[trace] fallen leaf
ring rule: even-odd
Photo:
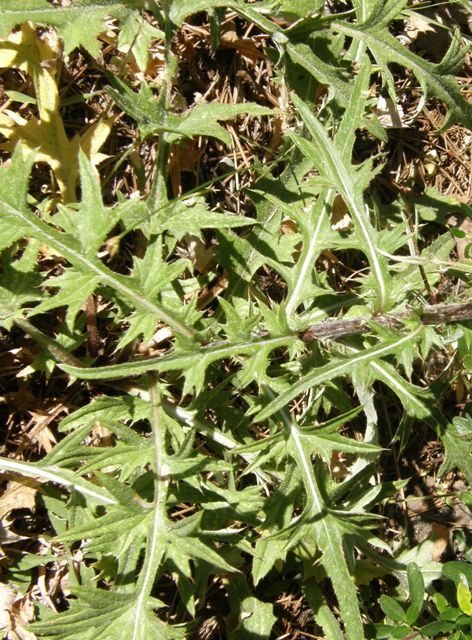
[[[12,480],[8,483],[6,488],[1,497],[0,506],[0,521],[14,509],[27,509],[34,512],[35,506],[35,498],[39,484],[33,480],[25,477],[19,482]]]

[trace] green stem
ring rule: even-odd
[[[61,363],[82,368],[84,365],[79,359],[74,356],[56,341],[46,335],[27,320],[22,318],[14,318],[14,324],[23,331],[28,334],[39,344],[46,349],[46,350],[53,359]]]
[[[171,92],[175,67],[175,62],[173,59],[171,51],[171,44],[173,33],[173,26],[169,17],[170,3],[162,1],[165,23],[165,73],[159,97],[159,110],[162,114],[162,124],[164,131],[159,137],[158,150],[156,159],[153,170],[153,175],[149,203],[152,211],[156,212],[168,202],[167,189],[167,168],[170,146],[168,140],[168,136],[165,132],[168,116],[171,106]]]

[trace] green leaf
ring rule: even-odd
[[[337,68],[321,59],[314,51],[312,47],[302,42],[294,44],[289,41],[285,47],[288,55],[293,62],[301,66],[312,75],[314,76],[319,83],[328,87],[340,105],[345,106],[348,100],[348,87],[346,70],[341,68]],[[316,45],[321,46],[317,40]],[[325,41],[327,44],[327,37]]]
[[[178,535],[178,530],[176,529],[174,534],[170,536],[167,541],[166,554],[167,557],[173,559],[177,566],[181,566],[181,563],[185,560],[196,559],[208,563],[218,570],[226,572],[233,572],[238,570],[224,560],[222,556],[215,551],[196,537],[188,536],[182,537]]]
[[[303,153],[311,159],[322,175],[326,176],[333,186],[342,196],[353,218],[362,248],[369,260],[376,285],[377,301],[377,310],[383,310],[387,308],[388,275],[384,258],[379,255],[377,248],[379,243],[377,231],[372,226],[366,214],[362,193],[367,185],[357,169],[357,176],[354,168],[329,137],[320,121],[316,118],[308,107],[295,94],[292,99],[313,139],[312,143],[292,133],[291,137]]]
[[[462,612],[472,617],[472,596],[470,591],[468,587],[462,582],[460,582],[457,587],[457,601]]]
[[[50,288],[56,288],[59,290],[56,295],[44,298],[40,305],[34,308],[33,313],[30,315],[43,313],[48,310],[63,306],[67,307],[66,323],[69,328],[73,327],[76,317],[84,303],[95,290],[100,283],[100,279],[81,272],[73,268],[69,268],[61,275],[52,277],[44,281],[43,286]]]
[[[191,198],[175,200],[164,219],[159,217],[153,227],[153,231],[157,233],[169,232],[179,241],[187,234],[199,236],[202,229],[213,229],[236,228],[249,225],[253,225],[256,221],[251,218],[230,214],[214,212],[209,210],[203,198],[195,197]]]
[[[254,116],[274,115],[274,109],[261,106],[254,103],[226,104],[215,102],[208,103],[204,102],[199,102],[186,113],[181,116],[169,116],[166,123],[166,127],[171,132],[168,138],[170,142],[175,142],[179,140],[183,137],[192,137],[200,135],[214,137],[220,140],[228,146],[232,146],[233,142],[229,133],[216,122],[221,121],[225,121],[230,120],[241,114],[246,114]]]
[[[145,71],[148,65],[149,51],[152,41],[156,39],[164,39],[164,33],[149,23],[137,10],[131,12],[127,18],[122,23],[119,33],[117,47],[121,51],[131,51],[141,72]]]
[[[60,485],[69,490],[74,490],[86,497],[99,504],[116,504],[115,499],[111,496],[107,490],[81,478],[71,471],[54,466],[49,466],[42,463],[29,463],[17,461],[6,458],[0,458],[0,470],[14,472],[28,477],[37,478],[46,482],[52,482]]]
[[[54,216],[54,223],[61,226],[69,234],[77,239],[80,245],[83,256],[94,256],[112,228],[117,224],[118,218],[116,211],[103,205],[99,177],[84,152],[80,148],[79,155],[80,181],[82,198],[80,204],[75,210],[70,207],[61,206],[58,213]]]
[[[305,511],[309,524],[313,529],[317,545],[322,553],[322,563],[331,581],[340,606],[341,615],[345,625],[348,640],[355,640],[362,636],[362,625],[356,589],[348,568],[345,548],[343,542],[345,530],[336,516],[330,512],[326,505],[317,482],[311,462],[310,454],[304,446],[299,429],[295,423],[285,412],[280,412],[283,421],[290,434],[289,451],[296,463],[304,483],[307,501]]]
[[[271,630],[277,619],[273,612],[273,605],[262,601],[255,597],[251,596],[242,599],[239,605],[240,612],[239,613],[240,622],[236,630],[229,633],[228,640],[250,640],[255,637],[260,638],[269,638]]]
[[[337,620],[324,600],[323,596],[320,589],[314,580],[303,581],[302,590],[304,596],[307,600],[312,610],[316,623],[322,627],[325,637],[331,640],[344,640],[344,636]]]
[[[456,467],[464,473],[468,483],[472,483],[472,419],[469,415],[465,417],[456,417],[439,433],[445,447],[445,454],[443,463],[440,469],[440,474],[443,475]]]
[[[331,458],[332,451],[339,451],[362,454],[373,453],[378,453],[382,451],[380,447],[370,444],[356,441],[351,438],[347,438],[337,433],[333,433],[327,430],[319,429],[309,435],[305,434],[301,429],[301,438],[306,450],[310,450],[319,455],[328,463]]]
[[[150,87],[145,82],[141,86],[138,94],[119,79],[113,77],[113,83],[116,88],[108,87],[108,92],[115,102],[129,115],[137,121],[143,139],[153,134],[168,132],[167,141],[176,143],[185,138],[197,136],[215,137],[228,146],[232,146],[232,139],[229,133],[219,125],[217,121],[227,121],[241,114],[247,114],[255,116],[273,115],[275,110],[252,103],[227,104],[199,102],[183,114],[169,114],[164,117],[158,98],[153,93]]]
[[[139,591],[135,590],[129,593],[123,593],[115,590],[108,591],[86,587],[75,587],[73,591],[76,598],[70,600],[70,607],[67,611],[51,617],[43,621],[34,623],[30,628],[37,636],[46,638],[59,637],[63,640],[116,640],[120,638],[132,640],[147,640],[152,637],[158,640],[175,640],[184,638],[183,632],[171,627],[158,619],[152,609],[164,606],[161,602],[150,597],[141,601]]]
[[[5,35],[14,27],[24,22],[32,22],[36,24],[54,26],[64,42],[64,49],[66,54],[70,53],[75,47],[82,46],[93,56],[99,55],[100,47],[96,37],[105,29],[105,18],[110,17],[122,19],[129,15],[133,8],[143,6],[142,0],[112,0],[74,0],[67,6],[53,8],[47,0],[0,0],[0,35]]]
[[[410,563],[407,568],[408,585],[411,603],[406,612],[406,622],[412,626],[417,620],[423,607],[425,591],[424,579],[422,574],[418,567],[415,563]]]
[[[382,342],[374,347],[360,352],[350,357],[334,359],[328,364],[322,367],[316,369],[303,376],[275,399],[257,413],[254,419],[258,421],[263,421],[275,412],[288,404],[288,402],[308,389],[328,380],[344,375],[354,368],[358,364],[366,362],[375,361],[378,357],[392,353],[411,341],[416,340],[423,328],[419,327],[409,334],[386,341]]]
[[[131,278],[115,273],[101,262],[96,256],[84,253],[81,245],[78,239],[70,233],[61,233],[54,228],[31,213],[26,207],[21,207],[21,184],[20,186],[20,199],[13,198],[14,204],[10,204],[12,200],[12,194],[6,189],[0,189],[0,232],[4,224],[7,231],[7,236],[10,241],[22,236],[35,238],[53,248],[56,252],[64,257],[77,269],[93,278],[97,278],[103,285],[110,287],[130,301],[134,306],[155,314],[159,317],[178,333],[188,337],[193,336],[193,331],[159,305],[145,297]],[[82,237],[82,242],[93,244],[95,240],[89,235],[91,230],[84,230]],[[94,190],[94,182],[92,177],[90,183],[86,183],[86,189]],[[18,173],[25,181],[27,175],[22,167]],[[21,163],[21,156],[17,154],[14,166]],[[15,230],[14,236],[7,229],[12,226]],[[98,223],[106,226],[109,226],[109,221]],[[7,186],[11,174],[7,173]],[[14,179],[15,184],[10,186],[17,187],[17,179]],[[85,198],[93,198],[90,192]],[[85,205],[91,216],[93,212]]]
[[[392,621],[397,622],[401,622],[405,620],[405,612],[400,604],[395,600],[389,596],[384,594],[381,597],[379,601],[381,607],[384,612]]]
[[[126,362],[115,365],[91,368],[83,367],[73,367],[66,365],[59,366],[75,377],[86,379],[116,379],[135,375],[154,370],[165,371],[180,370],[196,379],[200,379],[207,367],[213,362],[226,358],[255,352],[262,348],[270,348],[271,350],[289,345],[299,340],[297,336],[288,335],[278,338],[266,338],[249,340],[245,342],[233,343],[224,341],[220,343],[211,344],[193,351],[172,353],[167,356],[156,357],[134,362]]]
[[[5,254],[2,261],[2,273],[0,277],[0,325],[6,329],[11,330],[14,319],[22,316],[21,310],[25,304],[38,301],[41,297],[38,286],[43,278],[36,272],[36,264],[38,252],[38,245],[34,242],[30,242],[19,259],[12,261],[9,255]]]
[[[391,63],[399,64],[413,71],[427,96],[435,97],[442,101],[448,108],[447,117],[442,129],[447,128],[450,124],[458,123],[472,130],[472,104],[468,102],[462,93],[452,74],[460,64],[466,54],[466,50],[460,50],[460,33],[455,31],[450,47],[440,64],[434,64],[423,59],[411,52],[392,35],[383,25],[383,21],[379,23],[369,21],[363,25],[355,26],[342,22],[335,22],[331,24],[335,30],[348,36],[362,41],[371,51],[382,70],[394,99],[393,79],[387,65]]]
[[[11,245],[17,240],[28,234],[28,225],[16,218],[14,213],[16,210],[25,211],[28,209],[27,200],[27,193],[29,177],[34,160],[34,155],[30,154],[27,158],[24,158],[20,147],[18,146],[12,156],[8,166],[4,165],[0,167],[0,250]]]
[[[186,17],[201,12],[207,12],[212,9],[221,7],[236,8],[241,4],[236,0],[192,0],[192,2],[188,2],[187,0],[171,0],[169,16],[175,26],[180,26]]]

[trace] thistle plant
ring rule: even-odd
[[[422,204],[399,193],[394,203],[383,203],[374,184],[385,160],[381,152],[361,161],[355,147],[362,132],[381,150],[388,133],[375,112],[380,92],[396,105],[402,98],[392,65],[397,65],[424,100],[435,99],[447,110],[442,129],[455,124],[472,130],[472,108],[455,79],[468,50],[459,31],[450,34],[450,46],[440,62],[430,62],[399,42],[391,27],[417,11],[404,0],[355,0],[341,12],[322,2],[215,0],[124,1],[74,0],[54,6],[46,0],[0,1],[1,66],[19,70],[32,80],[37,116],[23,122],[8,108],[0,114],[5,156],[0,178],[1,330],[26,334],[42,348],[31,373],[42,381],[54,375],[87,392],[87,400],[59,422],[57,444],[34,462],[7,455],[0,459],[0,470],[39,480],[37,501],[46,509],[51,525],[51,553],[44,562],[68,565],[68,598],[55,609],[39,606],[30,629],[38,638],[113,640],[196,637],[213,584],[228,598],[226,638],[275,638],[274,602],[262,588],[285,577],[296,583],[326,639],[421,636],[434,613],[424,601],[432,582],[425,566],[440,577],[440,563],[409,564],[406,549],[393,550],[383,534],[381,509],[405,484],[383,477],[379,457],[387,455],[392,439],[406,447],[414,425],[425,425],[445,449],[440,476],[454,470],[472,484],[471,419],[466,407],[454,417],[440,402],[458,377],[466,385],[471,341],[470,260],[455,257],[455,237],[443,226],[433,239],[423,234]],[[179,63],[174,44],[183,24],[197,14],[209,21],[215,51],[221,36],[221,22],[228,11],[267,39],[266,56],[290,103],[287,112],[248,100],[226,105],[202,98],[183,111],[175,105]],[[170,152],[198,137],[228,150],[235,144],[226,124],[241,118],[282,119],[285,127],[275,160],[254,166],[243,216],[213,203],[208,182],[174,197],[169,188]],[[79,47],[102,76],[108,106],[105,115],[79,135],[70,138],[63,120],[58,71]],[[158,148],[137,197],[105,197],[102,151],[117,125],[118,111],[135,128],[140,148]],[[101,54],[107,28],[132,55],[139,81],[107,71]],[[392,575],[405,592],[380,597],[377,620],[364,607],[358,588],[366,580]],[[455,353],[455,364],[437,385],[429,388],[420,373],[429,353],[442,349]],[[154,83],[146,76],[149,46],[157,41],[163,49],[164,70]],[[205,272],[184,249],[191,237],[214,250]],[[90,303],[106,332],[104,352],[90,350]],[[50,166],[55,193],[43,197],[32,187],[39,164]],[[469,563],[457,581],[460,615],[470,612]],[[456,210],[470,217],[470,207],[435,194],[429,211]],[[386,436],[378,410],[385,395],[393,408],[393,434]],[[262,269],[280,282],[276,300],[259,284]],[[223,283],[209,304],[202,304],[202,290],[218,280]],[[441,298],[439,284],[444,276],[459,284]],[[341,478],[333,472],[333,460],[343,456],[348,462]],[[153,353],[141,356],[138,348],[160,334]],[[21,558],[7,578],[13,583],[25,572]],[[350,277],[337,275],[332,264],[352,264]],[[127,255],[121,262],[106,258],[105,246]],[[52,271],[43,266],[46,251],[58,261]],[[334,213],[341,209],[346,224],[337,226]],[[93,436],[99,426],[108,435],[99,442]],[[440,614],[450,606],[439,598]],[[79,548],[83,562],[73,560]]]

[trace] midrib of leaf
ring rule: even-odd
[[[240,285],[246,277],[250,277],[253,275],[254,265],[257,260],[259,255],[258,248],[261,238],[264,232],[272,229],[272,224],[280,206],[271,202],[266,212],[261,216],[256,218],[259,224],[250,234],[256,236],[251,249],[246,256],[241,256],[244,267],[238,271],[239,281],[234,281],[228,288],[226,292],[227,299],[240,295]],[[288,189],[292,187],[299,188],[299,182],[310,168],[305,158],[295,146],[285,169],[278,180]]]
[[[346,203],[361,231],[365,244],[366,252],[373,270],[378,289],[378,310],[381,311],[385,309],[387,301],[387,288],[384,275],[373,239],[376,237],[376,233],[366,216],[362,199],[357,195],[358,189],[351,178],[352,167],[348,167],[341,154],[328,136],[322,125],[302,100],[293,94],[292,99],[315,141],[317,145],[317,151],[320,155],[316,158],[314,150],[309,143],[300,139],[295,139],[297,145],[301,146],[305,153],[315,160],[320,170],[319,162],[320,156],[330,169],[324,171],[328,177],[340,191]]]
[[[255,416],[255,420],[260,421],[264,420],[284,406],[294,398],[315,385],[349,372],[349,370],[361,362],[366,360],[371,361],[381,356],[394,352],[403,345],[417,338],[424,328],[420,325],[413,331],[409,334],[398,339],[384,342],[372,348],[367,349],[352,356],[341,359],[330,363],[304,376],[295,383],[287,390],[279,395],[276,399],[271,402]],[[71,367],[62,366],[68,371]]]
[[[392,390],[401,398],[402,395],[406,396],[411,404],[411,406],[415,408],[415,416],[421,419],[426,419],[429,414],[430,413],[425,404],[404,385],[402,384],[400,379],[391,375],[385,367],[380,362],[373,361],[368,364],[377,374],[379,374]]]
[[[313,518],[313,526],[321,535],[317,535],[317,542],[323,554],[322,562],[332,582],[340,606],[342,618],[345,624],[348,638],[352,640],[357,640],[363,636],[363,630],[355,587],[344,558],[344,553],[342,545],[342,537],[337,529],[335,520],[331,522],[329,527],[327,520],[329,512],[317,485],[310,457],[304,450],[297,425],[291,418],[285,410],[280,410],[278,413],[290,435],[295,451],[292,450],[296,463],[299,468],[307,493],[309,517]],[[269,395],[274,397],[272,392],[268,390]]]
[[[0,458],[0,470],[9,471],[33,478],[39,478],[42,480],[55,483],[68,489],[73,489],[82,494],[90,497],[102,504],[113,505],[117,504],[116,500],[109,495],[108,491],[103,487],[100,491],[93,489],[94,485],[74,474],[70,471],[54,466],[41,466],[5,458]]]
[[[194,336],[194,332],[153,302],[149,300],[142,294],[134,290],[122,282],[119,276],[98,261],[83,255],[73,247],[67,238],[61,239],[61,234],[28,212],[24,212],[11,206],[4,201],[0,203],[4,211],[10,216],[17,219],[32,230],[32,236],[44,242],[68,260],[72,265],[83,268],[87,272],[95,274],[103,284],[107,285],[119,292],[132,301],[135,306],[149,311],[159,317],[174,330],[183,336],[190,337]]]
[[[323,200],[324,204],[317,221],[316,226],[306,249],[300,265],[296,264],[298,272],[296,284],[286,302],[286,312],[289,322],[292,314],[298,305],[299,297],[309,270],[313,267],[314,260],[316,253],[320,231],[328,208],[334,196],[334,190],[328,188],[327,192],[322,192],[319,197]]]
[[[157,380],[150,374],[149,383],[151,406],[151,421],[155,455],[153,469],[155,475],[154,490],[155,494],[151,528],[147,543],[143,568],[140,573],[137,585],[138,592],[132,636],[132,640],[147,640],[142,634],[144,625],[140,619],[145,612],[146,603],[151,593],[154,581],[164,554],[167,536],[166,500],[167,496],[168,480],[164,467],[165,445],[165,432],[161,414],[160,393]]]
[[[355,132],[363,111],[362,91],[366,88],[370,75],[370,62],[365,59],[357,76],[348,104],[347,111],[336,136],[335,143],[342,158],[349,162],[352,153],[352,149],[355,139]],[[328,209],[331,205],[335,194],[334,188],[322,191],[319,196],[324,202],[323,208],[318,218],[314,232],[310,235],[310,240],[306,249],[304,244],[303,256],[301,260],[301,265],[297,264],[298,275],[296,284],[293,291],[289,296],[286,303],[286,311],[290,323],[290,316],[297,306],[299,296],[309,269],[313,267],[319,235],[324,218]],[[358,51],[359,57],[364,52],[362,43]]]
[[[62,364],[60,365],[63,370],[75,377],[86,379],[114,379],[137,375],[148,371],[157,370],[161,371],[184,370],[196,365],[205,360],[206,365],[218,360],[238,355],[251,353],[265,347],[272,349],[286,346],[298,340],[298,335],[287,335],[277,338],[255,339],[251,341],[236,343],[225,343],[221,345],[212,346],[211,344],[192,353],[173,353],[168,356],[150,358],[137,362],[130,362],[95,368],[78,367]]]
[[[455,122],[458,122],[472,130],[472,106],[461,93],[457,84],[452,76],[436,72],[434,64],[427,61],[414,54],[385,29],[380,29],[375,26],[369,29],[353,26],[343,22],[333,22],[331,26],[334,30],[354,38],[361,39],[372,51],[376,58],[384,58],[387,54],[388,60],[404,66],[413,71],[422,86],[426,85],[433,95],[449,107]]]

